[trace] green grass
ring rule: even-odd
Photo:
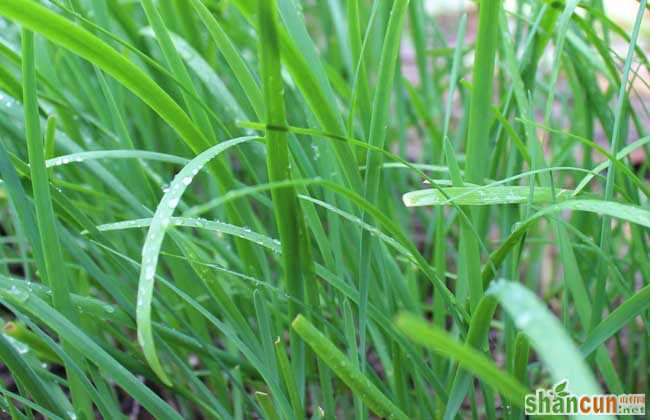
[[[631,27],[620,26],[603,10],[602,1],[480,1],[479,8],[442,17],[428,14],[425,0],[141,0],[1,0],[0,13],[0,303],[5,328],[0,336],[0,365],[10,373],[0,378],[0,407],[11,419],[125,419],[137,412],[162,419],[441,418],[523,419],[525,393],[566,380],[572,393],[649,393],[650,223],[648,72],[647,0],[639,1]]]

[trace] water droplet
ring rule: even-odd
[[[184,185],[189,186],[191,183],[193,179],[192,177],[188,176],[187,176],[183,178],[182,181]]]
[[[524,329],[529,325],[532,320],[533,316],[530,312],[521,312],[516,319],[516,323],[517,325],[520,329]]]
[[[10,343],[19,354],[24,354],[28,352],[29,351],[29,347],[25,344],[20,341],[19,341],[8,335],[3,334],[4,338],[8,341],[10,342]]]
[[[19,288],[14,285],[12,285],[9,291],[9,292],[16,300],[20,302],[24,302],[28,299],[29,295],[26,291]]]

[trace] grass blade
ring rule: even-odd
[[[292,328],[300,335],[303,340],[311,346],[314,351],[336,374],[344,383],[354,391],[373,412],[382,417],[400,419],[407,419],[408,417],[397,407],[365,376],[359,370],[346,356],[305,318],[300,314],[292,321]]]
[[[37,401],[45,408],[63,417],[67,414],[65,408],[60,405],[51,395],[50,391],[46,386],[41,379],[32,369],[3,335],[0,335],[0,358],[4,364],[8,367],[12,375],[19,381],[20,385],[30,393],[33,399]]]
[[[313,282],[309,270],[303,270],[304,267],[313,267],[309,245],[309,240],[302,213],[299,206],[295,188],[272,189],[273,209],[282,249],[282,258],[286,290],[292,299],[288,306],[288,316],[293,319],[301,308],[294,302],[305,302],[305,289]],[[281,75],[280,49],[275,1],[259,0],[258,4],[260,41],[259,47],[261,58],[261,73],[264,79],[263,90],[267,114],[266,121],[269,126],[287,126],[283,83]],[[268,178],[272,182],[282,182],[291,178],[290,158],[287,133],[273,130],[266,132]],[[301,384],[304,376],[304,347],[295,334],[291,334],[292,364]]]
[[[476,56],[473,71],[473,79],[474,87],[471,94],[468,122],[468,127],[466,147],[466,181],[481,185],[486,175],[486,169],[482,161],[488,154],[488,140],[492,117],[490,110],[493,88],[493,79],[498,36],[498,18],[502,5],[500,0],[484,1],[480,3]],[[480,258],[479,246],[475,236],[470,234],[468,227],[463,227],[460,239],[461,258],[460,267],[466,267],[464,277],[469,290],[470,305],[472,309],[476,307],[483,292],[482,286],[479,280],[480,266],[478,262]],[[474,223],[479,221],[478,214],[473,214]]]
[[[515,379],[507,373],[499,369],[496,364],[481,353],[468,345],[458,342],[442,329],[432,324],[427,323],[414,315],[406,314],[400,314],[395,321],[397,326],[409,339],[442,355],[457,360],[462,367],[473,373],[484,382],[514,402],[523,403],[525,395],[528,391]]]
[[[155,275],[161,246],[172,215],[179,203],[186,189],[201,169],[212,160],[228,149],[243,143],[257,139],[256,137],[241,137],[223,142],[208,149],[191,160],[175,177],[171,184],[169,190],[160,201],[151,222],[145,242],[142,248],[142,260],[139,278],[137,305],[136,309],[138,332],[138,340],[151,367],[165,384],[172,384],[161,365],[156,352],[151,321],[151,308],[154,286]]]
[[[650,285],[647,285],[621,304],[604,319],[590,331],[580,348],[581,354],[586,357],[627,324],[650,307]]]
[[[383,150],[387,134],[390,99],[400,45],[400,38],[408,5],[408,0],[397,0],[393,5],[387,30],[383,45],[379,67],[378,84],[384,88],[376,91],[373,102],[369,136],[368,141],[370,145]],[[375,248],[368,233],[364,229],[359,247],[361,251],[360,260],[359,285],[361,297],[359,308],[359,353],[361,357],[361,370],[365,370],[366,334],[368,290],[370,286],[370,264],[371,252]],[[381,166],[383,155],[369,150],[366,160],[367,164],[364,182],[364,195],[369,202],[373,203],[377,201],[380,189]]]
[[[516,325],[527,337],[550,372],[555,383],[567,379],[572,392],[581,395],[588,395],[602,393],[600,387],[581,356],[562,326],[538,299],[534,294],[518,283],[499,281],[492,284],[488,293],[496,297],[504,309],[513,319]],[[552,341],[548,339],[549,335],[555,337]]]
[[[421,206],[427,206],[448,205],[452,202],[458,205],[467,206],[482,206],[504,204],[520,204],[528,202],[531,188],[525,186],[497,187],[480,188],[472,187],[456,187],[442,188],[442,190],[429,189],[410,192],[403,195],[404,204],[408,207]],[[544,204],[568,199],[574,191],[564,190],[555,191],[550,188],[539,187],[534,189],[532,203],[539,204]]]
[[[38,113],[33,33],[23,28],[22,35],[22,52],[23,96],[25,119],[25,133],[27,142],[30,165],[30,172],[34,197],[36,216],[41,248],[48,251],[43,254],[44,266],[40,267],[44,281],[52,287],[54,306],[74,322],[78,320],[75,308],[71,304],[69,278],[62,263],[64,260],[59,241],[45,163],[44,149]],[[68,371],[70,389],[76,409],[85,416],[90,416],[92,412],[91,403],[86,394],[82,389],[75,373]],[[63,342],[66,349],[72,353],[76,362],[83,362],[70,343]],[[54,124],[55,119],[49,119],[48,124]],[[54,130],[50,128],[47,132],[53,135]]]
[[[144,101],[178,132],[181,137],[196,151],[202,150],[207,144],[202,135],[183,111],[156,83],[134,64],[91,33],[38,4],[27,0],[7,0],[0,3],[0,14],[18,22],[89,61],[112,76]]]
[[[147,409],[153,415],[162,418],[179,419],[183,418],[166,403],[156,395],[125,368],[118,363],[90,338],[72,323],[38,297],[32,296],[24,289],[18,289],[12,294],[5,280],[0,279],[0,283],[3,287],[0,293],[4,299],[23,309],[37,318],[54,330],[65,340],[76,343],[76,347],[84,356],[103,369],[121,386]]]

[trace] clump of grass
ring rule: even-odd
[[[610,20],[600,1],[479,1],[477,10],[437,17],[427,14],[425,1],[145,0],[135,2],[2,0],[0,6],[0,300],[5,326],[0,337],[0,361],[9,373],[0,385],[0,406],[12,418],[120,419],[146,412],[156,418],[456,418],[523,419],[524,394],[566,379],[572,393],[648,393],[650,278],[647,93],[648,62],[642,28],[647,1],[642,0],[630,30]]]

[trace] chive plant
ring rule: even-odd
[[[4,327],[0,336],[0,407],[9,418],[93,419],[394,418],[524,418],[524,395],[565,381],[573,394],[649,393],[650,242],[648,73],[647,0],[627,0],[637,13],[628,25],[614,20],[601,0],[482,0],[444,15],[431,14],[427,0],[140,0],[4,0],[0,1],[0,296]]]

